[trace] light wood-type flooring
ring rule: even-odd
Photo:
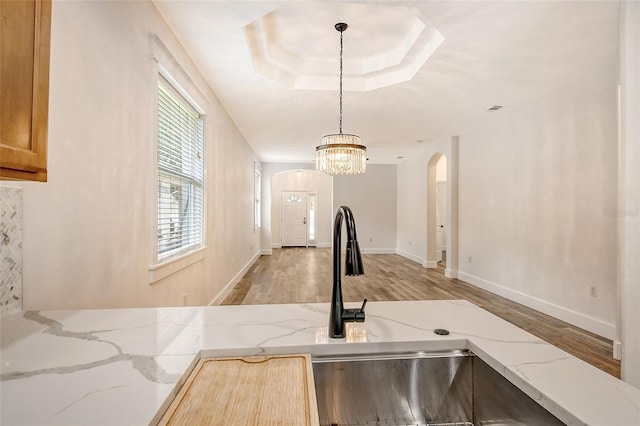
[[[344,302],[360,302],[365,298],[371,301],[436,300],[465,299],[616,377],[620,378],[620,362],[612,358],[612,342],[606,339],[504,298],[483,290],[459,280],[446,278],[442,267],[427,270],[417,263],[395,254],[363,255],[365,275],[354,277],[342,277]],[[330,302],[332,282],[332,261],[331,250],[327,248],[274,248],[272,256],[262,256],[250,269],[221,304],[225,305],[260,304],[315,303]],[[344,272],[344,260],[341,267]]]

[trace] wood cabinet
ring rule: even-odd
[[[319,425],[316,397],[310,356],[306,354],[298,355],[260,356],[200,360],[159,423],[161,425],[200,425],[209,424],[240,425]]]
[[[48,118],[51,0],[28,0],[8,1],[0,0],[0,179],[13,179],[43,181],[47,181],[47,148]]]

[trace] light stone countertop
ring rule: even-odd
[[[452,301],[374,302],[367,304],[366,323],[349,325],[349,337],[338,340],[327,338],[329,304],[305,304],[28,312],[4,318],[1,326],[0,375],[0,424],[5,425],[142,425],[155,422],[169,403],[199,357],[268,354],[305,353],[320,355],[429,350],[469,349],[566,424],[612,425],[640,425],[640,390],[617,379],[468,302]],[[452,334],[442,337],[432,332],[437,328],[447,328]]]

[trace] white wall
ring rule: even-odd
[[[187,304],[207,305],[227,284],[232,283],[259,252],[259,234],[253,231],[253,172],[254,154],[156,10],[151,2],[54,2],[52,15],[48,183],[21,183],[24,191],[24,309],[57,309],[183,305],[183,295],[187,293]],[[149,175],[154,161],[149,154],[154,137],[151,122],[152,97],[156,89],[153,83],[150,33],[156,33],[210,102],[205,107],[207,114],[207,248],[204,259],[152,285],[147,282],[150,257],[152,198],[156,192]]]
[[[619,77],[621,89],[621,130],[620,201],[618,219],[620,223],[620,304],[621,312],[620,319],[622,344],[622,379],[640,388],[640,334],[637,329],[640,322],[640,141],[640,69],[640,19],[640,2],[624,1],[621,8],[620,47],[620,62]]]
[[[271,247],[281,247],[281,192],[286,191],[316,192],[317,196],[316,203],[317,210],[316,223],[316,247],[329,247],[331,242],[332,199],[333,189],[333,180],[331,176],[317,171],[299,168],[295,170],[288,170],[269,175],[271,183],[270,207]],[[270,163],[263,163],[270,174],[273,168]],[[300,177],[297,174],[298,169],[301,173]]]
[[[459,225],[450,222],[451,239],[458,242],[459,254],[448,253],[447,274],[464,280],[609,338],[613,338],[616,306],[616,220],[606,213],[616,209],[616,165],[615,66],[611,66],[512,111],[504,111],[485,126],[454,137],[427,144],[423,153],[398,165],[397,249],[399,254],[427,266],[427,165],[434,155],[443,154],[448,158],[448,180],[451,186],[450,212],[455,215],[458,202]],[[591,285],[598,286],[598,298],[590,297]]]
[[[616,306],[616,218],[607,213],[616,210],[617,149],[616,114],[616,69],[614,64],[519,108],[504,113],[484,126],[460,135],[459,158],[459,278],[609,338],[613,338]],[[590,286],[597,286],[597,297],[590,297]]]
[[[354,215],[359,245],[363,253],[396,253],[397,229],[397,167],[393,165],[368,164],[366,173],[359,175],[334,176],[334,215],[338,208],[343,205],[350,207]]]

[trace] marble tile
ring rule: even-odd
[[[22,188],[0,186],[0,317],[5,317],[14,313],[22,311]]]

